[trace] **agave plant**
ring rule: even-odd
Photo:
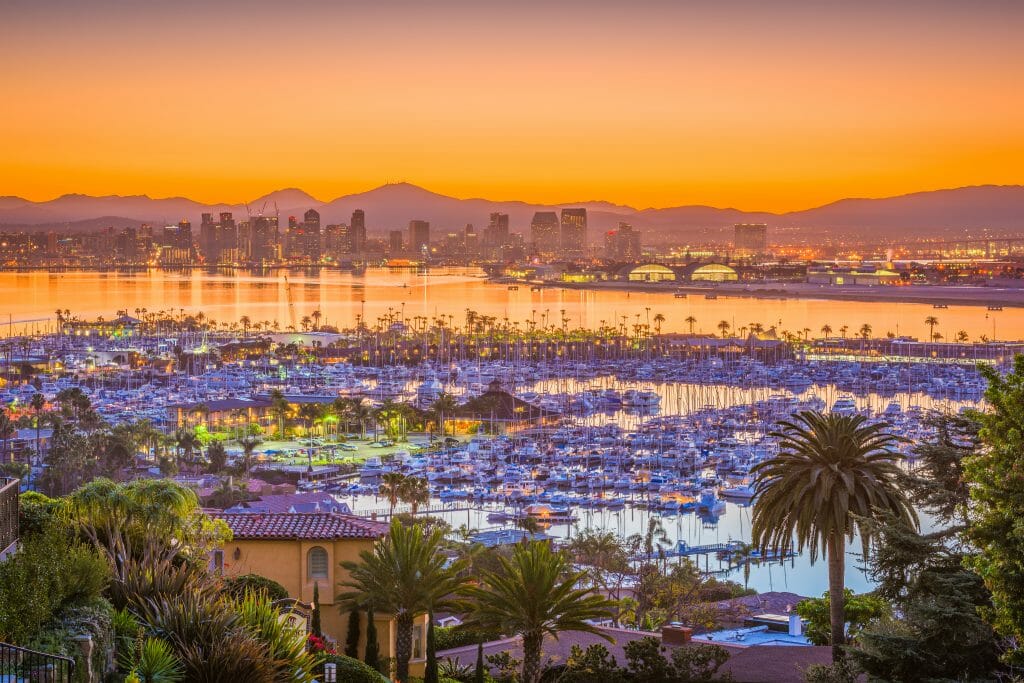
[[[184,667],[167,642],[156,638],[147,638],[138,642],[128,651],[126,659],[131,659],[132,665],[128,677],[137,680],[141,683],[177,683],[184,680]]]

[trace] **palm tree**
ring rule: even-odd
[[[846,324],[840,327],[840,329],[841,337],[845,339],[847,333],[849,328]]]
[[[867,340],[870,336],[873,328],[870,324],[864,323],[861,327],[859,331],[862,339]]]
[[[826,340],[828,339],[833,330],[831,326],[825,323],[820,329]]]
[[[748,587],[751,570],[752,554],[756,549],[753,544],[739,542],[732,546],[728,553],[728,560],[730,567],[734,563],[738,566],[742,566],[744,578],[744,588]]]
[[[410,505],[412,515],[415,516],[420,506],[428,503],[430,498],[430,490],[429,485],[426,479],[421,477],[406,477],[401,486],[400,491],[400,496],[402,501]]]
[[[469,599],[469,623],[521,635],[523,646],[522,683],[538,683],[540,676],[541,650],[545,634],[557,637],[560,632],[575,631],[595,634],[608,640],[613,640],[590,622],[611,618],[615,602],[576,585],[586,573],[572,571],[569,559],[563,554],[553,550],[547,541],[531,541],[515,545],[510,557],[498,556],[500,568],[481,571],[479,584],[465,588],[464,592]]]
[[[7,454],[8,454],[9,440],[13,437],[16,432],[15,424],[4,409],[0,406],[0,441],[4,445],[0,453],[0,461],[7,463],[8,459]]]
[[[939,324],[939,320],[934,316],[929,316],[925,319],[924,323],[929,326],[929,339],[934,340],[935,337],[934,332],[934,328]]]
[[[239,443],[243,450],[243,469],[247,479],[250,472],[253,454],[256,448],[261,442],[258,436],[247,434],[238,440]]]
[[[36,459],[40,458],[41,454],[40,448],[41,444],[40,434],[43,416],[43,411],[46,405],[45,397],[40,392],[35,392],[30,400],[30,406],[35,413],[35,428],[36,438],[35,449]]]
[[[968,333],[964,330],[959,330],[956,336],[958,342],[965,343],[967,342],[969,338]]]
[[[395,659],[397,683],[408,683],[414,622],[417,616],[451,607],[451,599],[462,583],[460,575],[466,565],[460,560],[449,563],[449,558],[441,552],[445,544],[443,529],[436,529],[427,534],[419,524],[406,528],[397,520],[392,520],[388,535],[375,544],[372,550],[362,550],[359,562],[345,561],[340,565],[349,572],[350,578],[340,586],[351,589],[338,595],[337,599],[349,608],[353,605],[370,605],[376,610],[393,614],[396,622]]]
[[[762,552],[786,552],[795,539],[798,552],[808,546],[812,563],[821,554],[828,562],[833,658],[841,660],[844,640],[844,580],[846,543],[859,531],[866,556],[871,539],[870,521],[885,515],[893,515],[905,523],[916,527],[917,517],[905,492],[897,483],[900,471],[896,462],[903,456],[890,449],[899,439],[882,423],[868,423],[864,415],[851,416],[804,411],[781,423],[772,436],[779,439],[780,454],[754,467],[756,499],[752,523],[753,544]]]
[[[653,318],[655,325],[655,331],[657,335],[660,335],[661,333],[662,326],[666,319],[664,315],[658,312]]]
[[[280,389],[274,389],[270,391],[271,409],[277,420],[278,424],[278,438],[284,439],[287,416],[290,411],[291,406]]]
[[[721,331],[723,339],[725,338],[727,333],[731,327],[730,323],[726,320],[722,320],[717,324],[717,328]]]
[[[360,433],[360,438],[365,438],[366,434],[366,424],[373,416],[373,410],[369,405],[364,402],[362,398],[357,397],[351,400],[349,411],[350,418],[359,425]]]
[[[689,334],[692,336],[694,333],[694,326],[698,319],[691,315],[685,318],[685,322],[689,325]]]
[[[455,399],[451,394],[445,393],[441,393],[431,406],[431,411],[437,416],[439,429],[442,437],[445,435],[445,417],[452,414],[458,405]]]
[[[393,516],[395,507],[403,495],[403,488],[406,476],[399,472],[387,472],[382,475],[378,490],[379,494],[388,500],[389,504],[389,515]]]

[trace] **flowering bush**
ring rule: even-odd
[[[315,654],[323,653],[331,655],[336,654],[336,646],[323,637],[322,637],[309,632],[307,639],[307,643],[309,651]]]

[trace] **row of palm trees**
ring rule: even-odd
[[[416,515],[420,506],[429,503],[430,489],[427,479],[421,477],[409,476],[399,472],[387,472],[381,476],[378,491],[381,496],[388,500],[389,506],[389,515],[393,516],[396,505],[400,502],[410,505],[412,515]]]
[[[468,558],[458,556],[452,561],[445,552],[449,545],[441,528],[427,531],[420,524],[407,527],[394,519],[386,537],[360,554],[360,560],[342,562],[350,577],[340,585],[345,590],[337,597],[346,610],[352,606],[393,615],[396,623],[395,680],[400,683],[408,682],[415,619],[428,614],[428,629],[433,627],[433,614],[442,610],[465,613],[467,627],[521,636],[523,647],[521,683],[538,683],[541,672],[541,650],[544,637],[574,630],[606,636],[592,623],[612,617],[616,603],[579,586],[584,573],[574,570],[568,557],[541,540],[516,544],[507,556],[499,556],[497,566],[471,572]]]

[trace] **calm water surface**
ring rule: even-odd
[[[735,329],[755,323],[798,332],[807,328],[815,334],[828,323],[837,335],[844,324],[852,335],[866,322],[878,336],[890,332],[927,339],[929,329],[923,320],[933,315],[940,320],[935,330],[950,340],[962,329],[974,340],[980,335],[1007,340],[1024,339],[1024,315],[1013,309],[993,313],[980,306],[953,306],[939,311],[922,303],[856,302],[807,299],[759,299],[723,296],[710,301],[697,294],[676,300],[672,294],[547,288],[535,292],[525,285],[516,290],[485,280],[482,271],[474,268],[434,268],[425,276],[410,270],[376,268],[361,275],[325,269],[318,272],[278,270],[264,275],[238,273],[150,271],[135,273],[78,271],[55,273],[41,272],[0,272],[0,317],[13,322],[15,333],[32,326],[42,329],[53,322],[55,309],[67,309],[79,317],[113,316],[118,309],[202,312],[217,321],[236,321],[244,315],[255,321],[277,321],[283,327],[300,324],[301,318],[318,309],[324,314],[323,323],[351,327],[361,313],[370,323],[390,309],[408,316],[452,316],[456,324],[464,320],[466,308],[500,319],[561,325],[562,310],[572,326],[596,327],[605,324],[651,322],[658,313],[664,316],[663,332],[689,332],[688,316],[695,317],[694,332],[718,333],[717,324],[724,319]]]

